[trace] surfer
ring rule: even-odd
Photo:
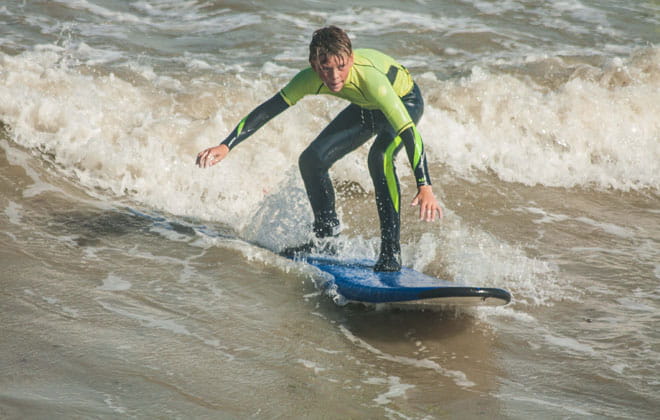
[[[314,215],[313,231],[318,239],[339,235],[339,222],[335,209],[334,187],[327,171],[335,162],[376,135],[368,156],[368,167],[374,186],[381,233],[381,246],[378,260],[374,267],[374,271],[399,271],[401,267],[400,246],[400,188],[394,165],[395,156],[404,146],[415,177],[418,191],[412,202],[412,206],[419,206],[421,220],[431,221],[442,217],[442,210],[433,193],[422,138],[416,126],[423,112],[423,100],[419,89],[406,68],[384,53],[371,49],[353,49],[348,35],[337,26],[328,26],[314,32],[309,48],[309,67],[301,71],[281,90],[244,117],[229,135],[220,145],[203,150],[197,156],[197,166],[205,168],[217,164],[237,145],[251,135],[268,121],[307,95],[327,94],[348,100],[351,104],[341,111],[303,152],[299,159],[299,167]],[[312,244],[283,251],[290,254],[302,250],[311,251]]]

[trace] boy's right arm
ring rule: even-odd
[[[250,136],[271,119],[289,107],[280,93],[278,92],[271,98],[257,107],[244,118],[239,123],[225,140],[218,146],[208,148],[201,152],[197,155],[196,164],[200,167],[205,168],[214,165],[222,160],[228,153],[231,149]]]

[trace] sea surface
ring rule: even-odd
[[[660,3],[655,0],[447,0],[310,1],[124,0],[8,0],[0,3],[0,419],[175,419],[316,418],[460,419],[656,419],[660,411]],[[402,205],[403,264],[438,277],[466,284],[505,288],[513,294],[512,304],[494,309],[351,304],[319,287],[326,277],[304,263],[287,260],[272,252],[308,239],[312,218],[297,168],[298,154],[346,104],[328,96],[309,97],[277,117],[211,169],[195,167],[196,153],[220,142],[245,115],[280,89],[305,63],[311,32],[330,23],[346,28],[355,46],[381,49],[409,67],[427,102],[419,128],[425,142],[434,189],[446,212],[442,222],[418,222],[415,209]],[[366,164],[368,143],[331,168],[344,230],[337,244],[341,256],[373,259],[380,246],[373,191]],[[403,152],[397,162],[404,200],[412,201],[416,186]]]

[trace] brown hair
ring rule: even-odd
[[[334,56],[346,58],[352,55],[352,47],[351,42],[346,32],[338,27],[332,25],[316,30],[313,35],[309,47],[309,62],[314,67],[326,62],[328,56]]]

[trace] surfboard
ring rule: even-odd
[[[375,304],[380,303],[413,303],[451,305],[479,305],[496,306],[509,304],[511,298],[510,293],[504,289],[461,285],[456,283],[436,278],[406,267],[399,272],[373,272],[374,262],[369,260],[344,260],[328,257],[307,256],[300,259],[333,277],[328,286],[334,284],[339,294],[349,301]]]
[[[492,306],[505,305],[511,301],[511,294],[503,289],[461,285],[453,282],[439,279],[404,266],[400,272],[373,272],[375,262],[367,259],[343,259],[329,256],[307,255],[293,257],[279,254],[291,259],[303,261],[314,266],[331,277],[330,281],[326,282],[325,287],[336,287],[338,293],[348,301],[366,303],[388,303],[407,304],[411,303],[441,305],[487,305]],[[131,214],[149,221],[155,226],[185,234],[201,233],[205,235],[235,240],[237,238],[229,232],[224,232],[187,222],[176,222],[159,215],[148,214],[139,210],[127,208]]]

